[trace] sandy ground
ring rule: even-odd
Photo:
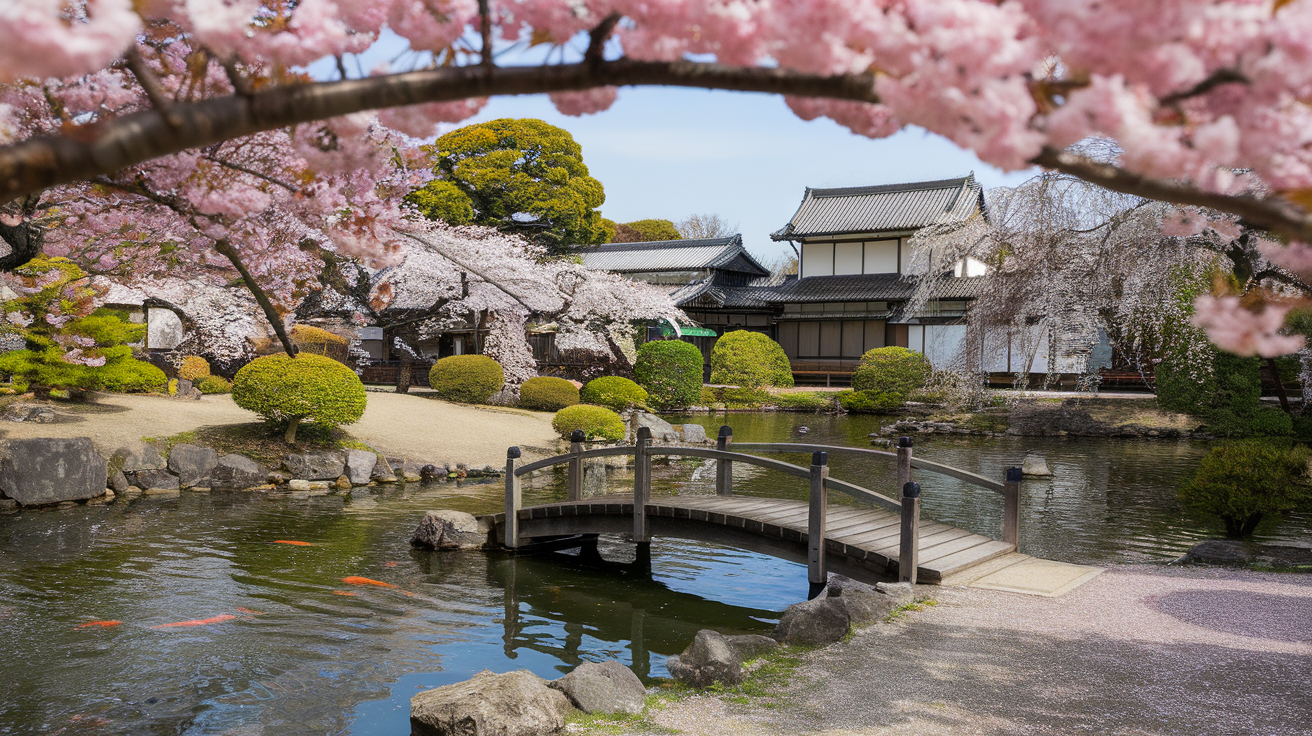
[[[460,405],[414,395],[369,392],[366,412],[359,422],[346,428],[352,435],[389,456],[424,462],[456,462],[503,467],[506,447],[519,444],[531,456],[543,454],[554,444],[555,435],[550,425],[552,414],[509,409]],[[252,422],[258,417],[234,404],[228,395],[208,395],[197,401],[184,401],[149,395],[100,395],[93,404],[83,407],[57,406],[61,421],[44,424],[0,422],[0,433],[9,438],[44,437],[89,437],[105,453],[141,437],[168,436],[203,426]]]
[[[653,721],[691,736],[802,734],[869,736],[928,734],[1115,734],[1312,735],[1312,576],[1211,569],[1131,566],[1114,568],[1062,598],[1051,599],[967,588],[944,588],[933,591],[940,605],[910,614],[902,621],[865,628],[851,641],[809,653],[778,704],[764,699],[739,706],[704,695],[669,705],[650,716]]]

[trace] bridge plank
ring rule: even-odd
[[[1014,551],[1014,546],[1008,543],[994,540],[985,543],[936,560],[930,565],[939,576],[936,580],[991,560]]]
[[[924,553],[924,564],[932,564],[938,560],[974,547],[994,541],[980,535],[970,535],[941,543]]]
[[[969,537],[978,537],[969,531],[947,526],[941,525],[941,529],[925,531],[923,527],[919,537],[919,560],[922,564],[932,557],[931,550],[936,546]],[[883,554],[890,554],[894,557],[898,556],[898,540],[894,539],[886,546],[876,550]]]

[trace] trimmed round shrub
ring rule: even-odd
[[[1309,448],[1279,441],[1247,440],[1218,443],[1203,457],[1193,477],[1180,487],[1179,496],[1183,504],[1195,512],[1220,517],[1230,537],[1250,536],[1264,516],[1312,506],[1312,491],[1306,478]]]
[[[588,382],[580,392],[580,398],[583,403],[602,406],[618,411],[643,406],[647,403],[648,397],[647,391],[630,379],[617,376],[602,376]]]
[[[635,367],[635,379],[648,393],[649,401],[656,409],[663,410],[685,407],[693,404],[700,399],[702,383],[703,361],[701,351],[692,344],[677,340],[659,340],[645,343],[639,347]]]
[[[211,369],[209,363],[201,356],[190,355],[183,358],[178,370],[177,377],[195,382],[202,378],[211,375]]]
[[[553,419],[552,426],[562,438],[569,439],[573,431],[582,430],[588,439],[598,438],[613,441],[622,440],[626,434],[626,427],[620,416],[615,412],[605,407],[583,404],[577,404],[558,411]]]
[[[891,392],[857,391],[845,391],[838,394],[838,401],[844,410],[853,413],[878,414],[888,414],[896,411],[901,407],[905,400],[903,395]]]
[[[366,392],[360,379],[350,368],[330,358],[311,354],[300,354],[294,358],[283,354],[257,358],[238,371],[233,381],[232,398],[237,405],[261,415],[269,424],[285,429],[287,442],[295,442],[296,428],[302,420],[313,420],[317,425],[334,427],[355,422],[362,416],[366,406]]]
[[[429,376],[430,386],[440,398],[451,401],[475,404],[484,404],[504,386],[504,370],[494,359],[480,355],[459,355],[440,359],[431,368]]]
[[[878,393],[895,393],[905,397],[924,387],[932,372],[931,364],[922,354],[902,347],[886,347],[870,350],[862,356],[860,364],[853,373],[852,384],[854,390]]]
[[[735,385],[743,388],[782,387],[792,387],[794,383],[790,363],[781,346],[762,333],[742,330],[727,333],[717,340],[710,356],[711,373],[709,381],[713,384]]]
[[[545,411],[556,411],[580,403],[580,390],[567,380],[555,377],[535,377],[524,382],[520,388],[519,406],[532,410]]]
[[[193,385],[204,394],[223,394],[230,393],[232,389],[232,384],[225,379],[219,376],[208,375],[201,378]]]
[[[160,392],[165,391],[168,383],[167,375],[159,368],[151,364],[131,358],[126,358],[109,363],[97,371],[96,376],[100,388],[106,391],[121,393],[141,393]]]

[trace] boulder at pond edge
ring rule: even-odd
[[[545,680],[524,669],[497,675],[485,669],[469,680],[422,692],[411,698],[411,718],[412,736],[538,736],[557,733],[564,727],[566,717],[571,709],[569,698],[561,692],[550,687]]]
[[[488,540],[490,528],[472,515],[465,512],[450,510],[428,511],[412,536],[412,545],[434,549],[481,549]]]
[[[89,499],[105,494],[108,463],[95,449],[90,438],[57,438],[12,439],[0,443],[0,492],[24,506],[41,505]]]
[[[695,687],[707,687],[718,682],[732,685],[740,683],[743,678],[740,656],[724,635],[713,630],[703,629],[698,632],[692,644],[679,655],[669,657],[666,663],[667,669],[674,679]]]
[[[549,686],[566,694],[575,706],[586,713],[625,714],[639,714],[644,710],[646,690],[639,678],[629,668],[614,660],[598,663],[586,662],[558,680],[550,682]]]

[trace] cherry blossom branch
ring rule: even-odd
[[[247,288],[260,306],[266,318],[269,322],[288,356],[295,357],[297,350],[289,337],[282,319],[267,295],[245,265],[236,250],[226,238],[214,240],[214,248],[229,260],[240,275]]]
[[[604,50],[605,44],[622,18],[621,14],[617,12],[612,12],[601,21],[590,33],[589,45],[584,55],[584,63],[597,64],[604,61]]]
[[[159,111],[170,126],[176,128],[182,123],[172,112],[172,102],[152,70],[147,65],[135,46],[129,49],[125,56],[126,65],[143,89],[154,108]]]
[[[1153,178],[1132,172],[1067,151],[1047,147],[1030,162],[1042,167],[1062,172],[1110,190],[1160,201],[1204,207],[1237,215],[1249,226],[1282,234],[1293,240],[1312,242],[1312,216],[1291,202],[1275,197],[1260,198],[1249,194],[1229,195],[1210,192],[1180,182]]]

